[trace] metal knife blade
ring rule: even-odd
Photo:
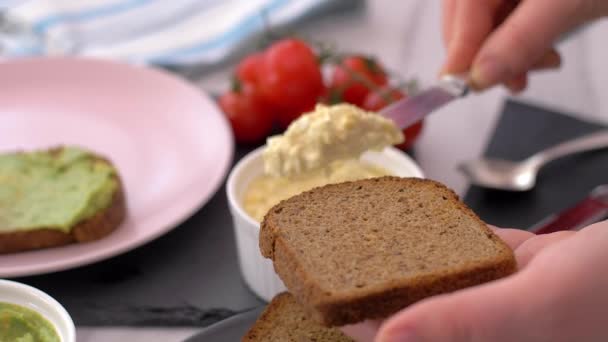
[[[394,121],[399,128],[406,128],[419,121],[432,112],[455,99],[465,96],[469,90],[468,82],[465,77],[456,75],[446,75],[441,78],[437,84],[411,97],[396,102],[386,107],[380,111],[380,114]]]

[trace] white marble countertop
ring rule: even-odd
[[[314,38],[336,41],[342,49],[369,53],[378,56],[387,66],[405,76],[414,76],[426,85],[435,78],[444,56],[440,35],[440,14],[439,1],[408,1],[370,0],[365,12],[324,19],[301,30]],[[551,72],[535,75],[531,79],[530,87],[520,98],[580,115],[591,120],[608,122],[608,47],[605,43],[608,32],[608,22],[604,21],[596,24],[562,44],[559,48],[565,58],[561,72]],[[424,132],[416,148],[416,155],[427,176],[446,183],[462,194],[466,186],[465,180],[455,171],[456,164],[463,160],[475,158],[481,154],[496,122],[504,99],[508,95],[503,89],[496,89],[485,93],[469,97],[443,109],[429,118]],[[198,329],[136,328],[100,328],[78,327],[78,342],[109,341],[168,341],[180,341],[196,332]],[[227,87],[228,70],[221,70],[206,76],[197,82],[204,89],[211,91],[221,91]]]

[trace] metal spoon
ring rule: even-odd
[[[535,185],[538,171],[546,164],[557,159],[569,155],[608,147],[608,129],[597,132],[568,141],[559,144],[537,153],[522,161],[517,162],[497,159],[482,159],[463,163],[459,165],[458,169],[469,179],[471,183],[483,187],[503,190],[518,191],[524,191],[532,189]]]

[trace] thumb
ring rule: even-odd
[[[530,296],[523,293],[528,291],[525,284],[519,280],[519,274],[507,278],[483,285],[428,299],[403,310],[384,323],[376,337],[376,341],[383,342],[395,341],[404,342],[456,342],[491,341],[495,342],[510,341],[527,341],[528,339],[518,334],[527,331],[521,328],[526,322],[526,317],[531,318],[525,311],[529,304],[523,301]]]
[[[512,13],[488,38],[477,55],[473,64],[471,76],[474,87],[482,89],[501,83],[506,82],[532,69],[534,65],[538,63],[561,35],[596,15],[591,5],[594,1],[584,0],[570,0],[566,1],[544,0],[536,0],[532,1],[522,1]]]

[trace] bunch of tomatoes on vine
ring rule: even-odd
[[[241,144],[253,144],[261,142],[276,129],[283,130],[294,120],[304,113],[313,110],[317,103],[333,104],[347,102],[369,111],[378,111],[390,103],[408,96],[410,85],[395,85],[390,83],[390,76],[378,61],[370,57],[355,54],[343,55],[335,55],[323,51],[315,52],[311,45],[302,40],[294,38],[284,38],[273,43],[265,49],[251,54],[241,60],[234,73],[231,89],[219,97],[219,104],[231,124],[236,141]],[[404,129],[406,141],[397,147],[406,150],[411,147],[422,130],[423,121]]]

